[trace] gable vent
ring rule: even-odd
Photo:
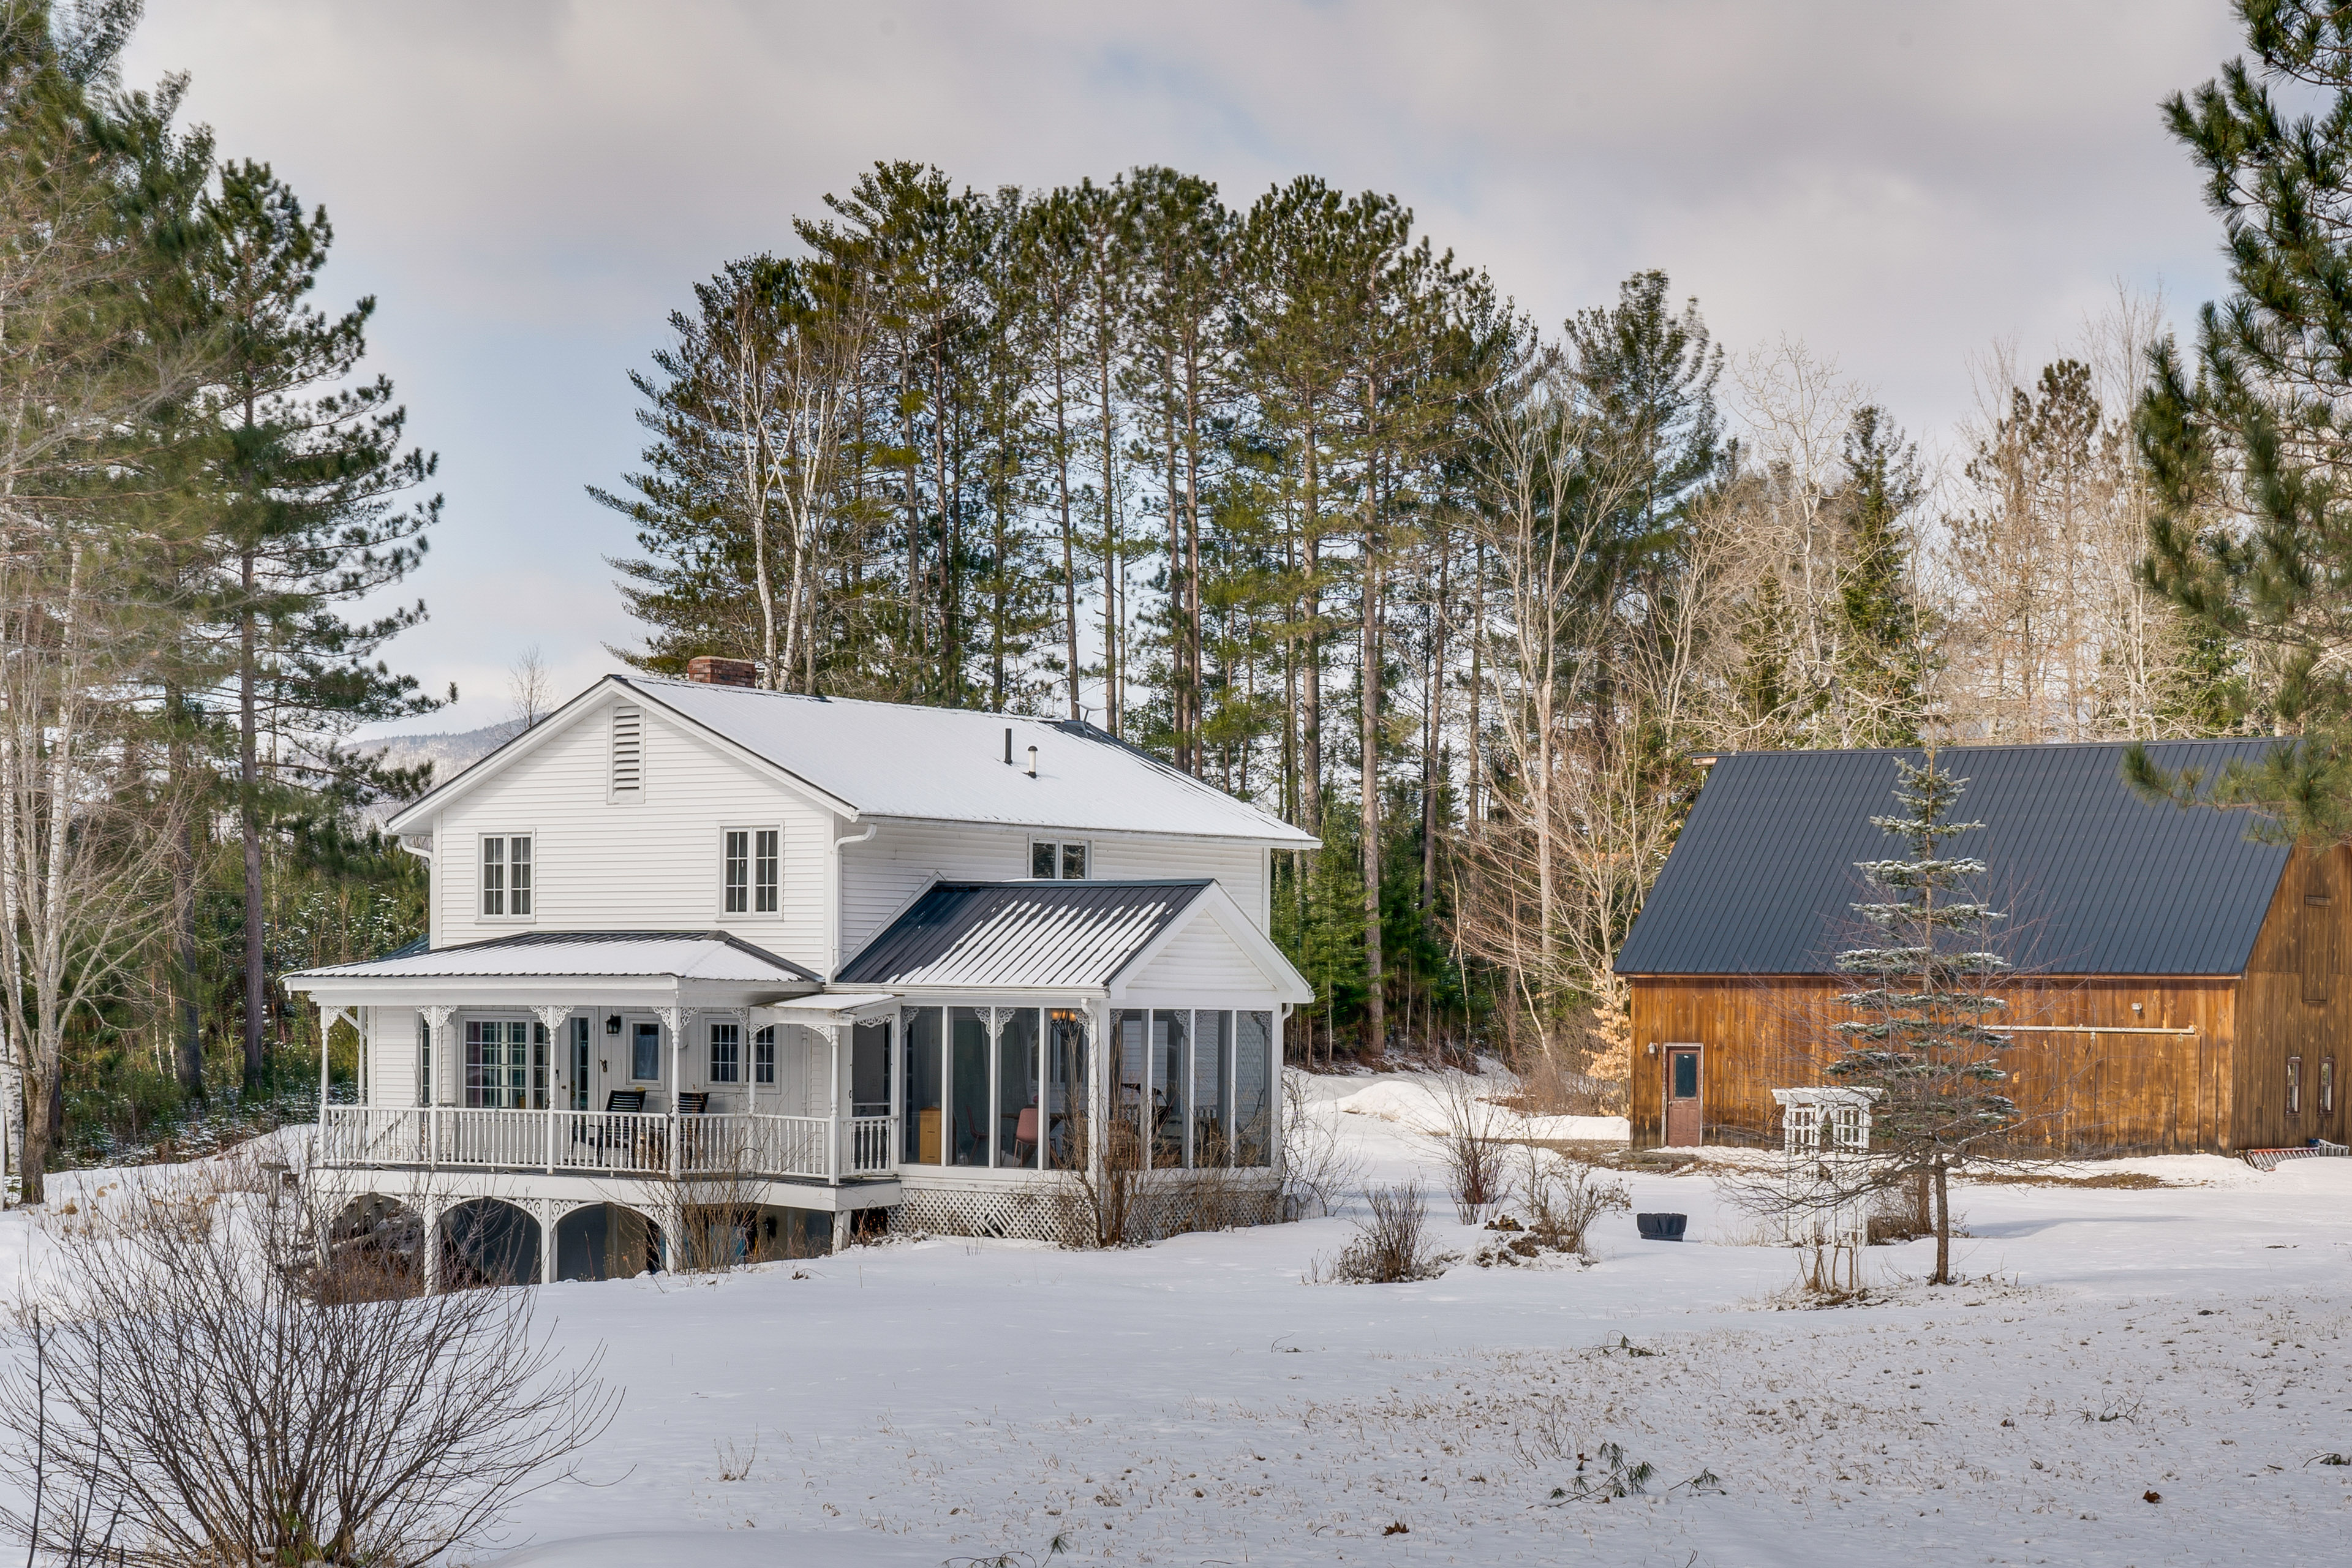
[[[613,709],[611,731],[610,795],[614,802],[633,802],[641,798],[643,783],[643,731],[641,710],[632,706],[623,706]]]

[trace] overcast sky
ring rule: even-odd
[[[615,664],[603,646],[635,641],[603,557],[630,550],[627,528],[583,492],[620,478],[642,445],[625,372],[643,363],[692,282],[739,254],[789,247],[790,224],[878,158],[932,161],[962,184],[1041,187],[1159,162],[1209,176],[1235,206],[1297,173],[1396,194],[1428,233],[1547,322],[1610,299],[1627,272],[1662,267],[1733,351],[1791,336],[1836,363],[1930,442],[1970,408],[1970,358],[2008,339],[2029,369],[2066,347],[2117,286],[2162,290],[2179,318],[2218,290],[2218,230],[2156,109],[2164,94],[2204,81],[2239,47],[2222,0],[1917,5],[1898,3],[1310,4],[777,4],[152,0],[127,63],[132,80],[189,72],[188,116],[215,128],[223,155],[267,161],[336,226],[325,301],[378,296],[371,363],[394,377],[417,441],[439,454],[447,512],[414,587],[433,618],[394,646],[394,663],[464,700],[417,728],[467,728],[507,716],[507,668],[527,645],[540,646],[566,696]]]

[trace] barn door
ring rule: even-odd
[[[1703,1142],[1703,1075],[1701,1071],[1701,1047],[1695,1044],[1672,1044],[1665,1047],[1664,1143],[1670,1147],[1692,1147]]]

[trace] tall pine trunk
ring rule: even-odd
[[[1379,629],[1382,583],[1376,515],[1377,475],[1368,475],[1360,619],[1360,825],[1367,999],[1364,1032],[1366,1048],[1376,1055],[1385,1050],[1386,1037],[1381,903],[1381,805],[1379,784],[1381,661]]]
[[[238,665],[240,821],[244,884],[244,966],[243,1079],[247,1090],[257,1089],[262,1078],[267,993],[263,864],[257,745],[258,627],[252,603],[257,583],[257,552],[249,547],[241,553],[241,581],[247,603],[240,616],[240,649]]]

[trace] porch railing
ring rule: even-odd
[[[895,1168],[896,1119],[886,1115],[842,1119],[723,1114],[677,1116],[648,1112],[329,1106],[324,1113],[319,1158],[331,1166],[434,1166],[713,1179],[733,1176],[832,1179],[887,1173]]]

